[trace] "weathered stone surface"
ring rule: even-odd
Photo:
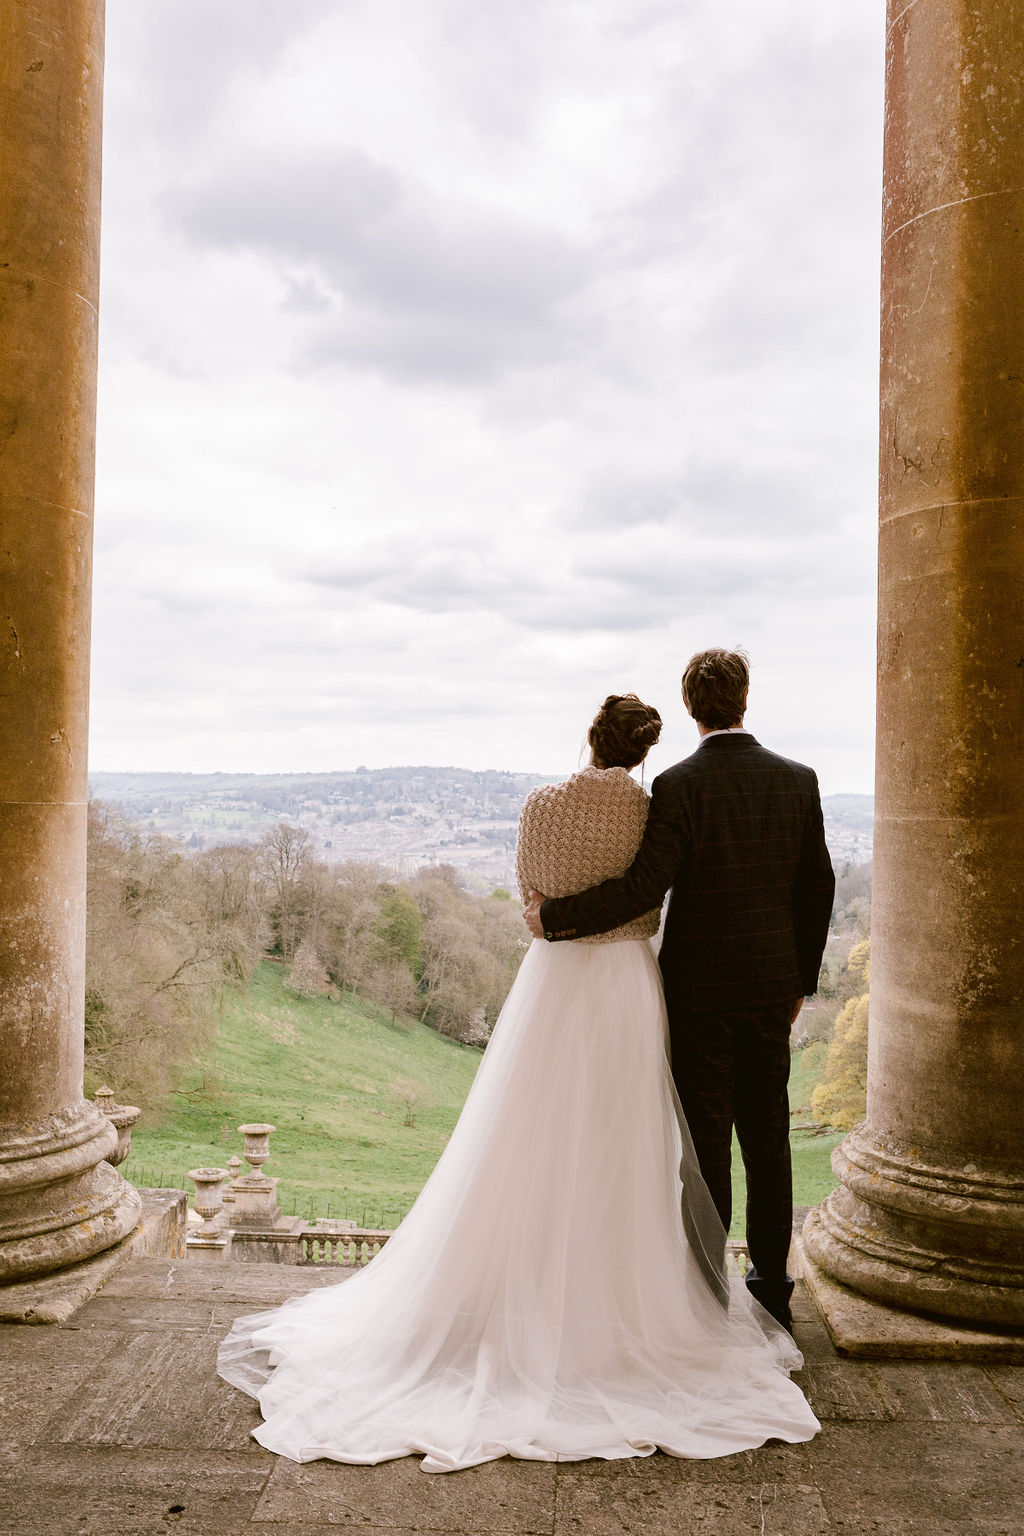
[[[115,1247],[56,1273],[0,1286],[0,1322],[47,1324],[68,1322],[100,1288],[106,1286],[129,1261],[138,1262],[140,1255],[157,1258],[161,1273],[166,1273],[166,1259],[183,1256],[188,1204],[184,1192],[171,1190],[144,1190],[136,1192],[141,1198],[141,1218],[135,1230]]]
[[[837,1352],[829,1332],[816,1309],[812,1320],[794,1322],[793,1335],[798,1347],[803,1355],[806,1364],[818,1361],[830,1362],[837,1360]]]
[[[138,1223],[138,1197],[103,1159],[117,1145],[116,1129],[82,1096],[85,906],[86,772],[97,328],[103,8],[100,0],[8,0],[3,13],[0,90],[4,106],[0,143],[0,303],[5,338],[0,363],[0,511],[5,537],[0,579],[0,841],[4,863],[0,909],[0,1285],[59,1271],[117,1245]]]
[[[850,1134],[834,1158],[841,1185],[804,1227],[809,1257],[845,1285],[892,1305],[996,1326],[1024,1326],[1024,1147],[1019,1132],[1024,1086],[1024,798],[1021,793],[1024,596],[1024,459],[1019,451],[1024,345],[1024,50],[1019,9],[989,0],[889,0],[882,277],[877,755],[867,1122]]]
[[[133,1257],[133,1240],[130,1235],[115,1247],[56,1273],[0,1286],[0,1323],[61,1324],[74,1316],[105,1281]]]
[[[674,1468],[677,1476],[688,1482],[704,1481],[757,1483],[789,1481],[802,1484],[812,1481],[805,1444],[792,1444],[772,1439],[760,1447],[711,1460],[672,1458],[659,1456],[651,1460],[665,1463]]]
[[[1018,1367],[988,1366],[985,1371],[986,1376],[1020,1422],[1024,1424],[1024,1368]]]
[[[138,1195],[104,1159],[117,1145],[117,1131],[93,1104],[83,1099],[63,1111],[33,1122],[7,1123],[0,1136],[0,1286],[60,1270],[114,1246],[136,1228],[142,1207]],[[0,989],[0,1025],[0,1049],[10,1044],[16,1023],[9,1014],[14,1002]]]
[[[864,1367],[882,1405],[886,1418],[908,1422],[919,1420],[954,1423],[1017,1423],[1016,1416],[1005,1399],[995,1389],[983,1371],[970,1365],[894,1363],[873,1365]]]
[[[297,1265],[301,1258],[302,1232],[304,1224],[300,1218],[281,1217],[274,1228],[267,1230],[246,1227],[237,1221],[233,1209],[230,1217],[234,1228],[231,1253],[232,1261],[244,1263],[268,1263]]]
[[[205,1450],[231,1450],[256,1454],[270,1467],[274,1459],[251,1438],[250,1432],[260,1421],[258,1407],[253,1400],[216,1376],[216,1352],[221,1336],[151,1331],[137,1335],[112,1353],[94,1379],[82,1385],[45,1427],[47,1442],[89,1445],[142,1446]],[[82,1337],[90,1341],[100,1335],[85,1333]]]
[[[587,1463],[571,1464],[559,1468],[555,1530],[558,1536],[620,1536],[624,1533],[644,1533],[648,1536],[745,1536],[755,1532],[770,1536],[824,1536],[830,1529],[819,1491],[808,1481],[714,1477],[714,1468],[733,1470],[734,1457],[713,1463],[685,1463],[659,1456],[640,1462]],[[681,1472],[696,1467],[711,1469],[706,1477],[685,1477]]]
[[[850,1289],[813,1262],[805,1252],[803,1284],[815,1303],[837,1352],[844,1356],[867,1358],[942,1360],[969,1362],[1024,1362],[1024,1330],[981,1329],[892,1307]],[[803,1350],[806,1325],[796,1325],[796,1338]]]
[[[902,1424],[861,1424],[827,1425],[809,1447],[815,1482],[834,1528],[847,1532],[876,1530],[886,1535],[925,1536],[941,1530],[975,1533],[1001,1530],[1016,1536],[1024,1529],[1024,1486],[1020,1478],[1022,1447],[1019,1427],[915,1423],[911,1432]]]
[[[142,1214],[133,1247],[133,1256],[160,1259],[183,1259],[185,1255],[185,1243],[188,1221],[187,1195],[183,1190],[142,1188],[138,1191],[142,1201]]]
[[[193,1266],[190,1260],[174,1263],[156,1259],[133,1260],[130,1269],[112,1279],[103,1289],[103,1298],[130,1297],[135,1300],[181,1300],[224,1303],[253,1303],[253,1310],[266,1309],[294,1295],[343,1282],[352,1271],[329,1267],[295,1267],[255,1266],[228,1262],[218,1266]]]
[[[862,1421],[881,1421],[891,1417],[877,1391],[868,1368],[848,1362],[842,1363],[817,1362],[808,1366],[794,1378],[801,1387],[819,1420]]]
[[[858,1516],[832,1518],[828,1529],[836,1536],[1021,1536],[1022,1527],[1003,1518],[994,1521],[956,1516],[946,1519],[939,1519],[932,1515],[919,1516],[908,1512],[883,1518]]]
[[[250,1303],[244,1302],[211,1305],[200,1300],[124,1300],[100,1294],[86,1303],[66,1326],[87,1331],[130,1330],[134,1332],[174,1330],[179,1333],[192,1332],[222,1334],[228,1330],[236,1317],[258,1309]]]
[[[555,1477],[555,1464],[502,1460],[452,1474],[426,1474],[419,1471],[419,1458],[407,1458],[367,1468],[320,1461],[301,1465],[279,1460],[255,1514],[254,1526],[266,1521],[298,1519],[338,1526],[406,1525],[418,1529],[549,1535],[552,1527]]]
[[[118,1341],[110,1337],[75,1333],[59,1329],[40,1330],[15,1324],[0,1328],[0,1444],[7,1447],[30,1444],[59,1409],[98,1368],[109,1353],[121,1349]]]
[[[258,1407],[214,1376],[214,1353],[233,1306],[256,1312],[335,1278],[318,1270],[228,1264],[221,1268],[143,1259],[126,1265],[81,1315],[104,1306],[102,1328],[0,1328],[0,1531],[5,1536],[114,1536],[201,1530],[212,1536],[321,1536],[338,1528],[363,1536],[431,1531],[438,1536],[510,1536],[514,1532],[586,1536],[606,1530],[720,1536],[797,1536],[803,1532],[989,1536],[1024,1533],[1010,1490],[1024,1487],[1024,1367],[869,1366],[837,1358],[821,1322],[796,1325],[824,1344],[803,1375],[820,1414],[829,1412],[821,1438],[795,1447],[778,1442],[717,1461],[681,1461],[659,1455],[630,1461],[542,1464],[506,1460],[465,1473],[435,1477],[419,1471],[416,1457],[370,1469],[315,1462],[302,1467],[269,1456],[248,1435]],[[989,1504],[970,1499],[980,1485],[992,1490]],[[877,1444],[863,1433],[885,1431]]]
[[[248,1528],[251,1515],[269,1473],[265,1465],[251,1456],[196,1451],[131,1449],[46,1445],[25,1450],[12,1470],[0,1482],[0,1531],[16,1536],[150,1536],[171,1531],[183,1536],[231,1536]]]
[[[393,1525],[345,1525],[317,1522],[311,1523],[301,1520],[261,1522],[245,1527],[251,1536],[337,1536],[339,1529],[343,1528],[347,1536],[416,1536],[421,1527],[400,1527]],[[477,1529],[431,1527],[432,1536],[488,1536],[487,1532]]]
[[[206,1264],[226,1262],[229,1257],[234,1257],[232,1250],[232,1235],[230,1231],[220,1230],[201,1234],[194,1231],[186,1237],[186,1253],[190,1262]]]

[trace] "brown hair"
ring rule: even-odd
[[[749,659],[743,650],[710,649],[695,654],[687,664],[682,680],[683,701],[689,713],[696,722],[710,729],[727,729],[741,723],[746,707],[746,694],[749,682]]]
[[[606,698],[589,729],[587,740],[601,766],[631,768],[642,761],[647,752],[659,739],[662,723],[657,710],[641,701],[634,693],[611,695]]]

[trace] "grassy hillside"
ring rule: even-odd
[[[276,1126],[266,1171],[280,1177],[279,1198],[285,1209],[304,1214],[344,1216],[371,1224],[394,1225],[421,1190],[454,1125],[480,1061],[480,1053],[449,1040],[420,1024],[391,1025],[389,1012],[359,1000],[298,999],[284,988],[285,967],[265,962],[247,991],[227,994],[214,1046],[161,1115],[145,1112],[133,1135],[132,1156],[123,1171],[136,1183],[192,1187],[184,1176],[190,1167],[221,1165],[242,1146],[236,1127],[246,1121],[270,1121]],[[793,1131],[795,1196],[798,1204],[815,1204],[834,1186],[828,1155],[840,1137]],[[811,1089],[820,1072],[822,1048],[812,1046],[794,1056],[792,1103],[797,1108],[809,1105]],[[404,1125],[405,1105],[388,1087],[399,1079],[417,1086],[422,1098],[413,1110],[414,1126]],[[734,1156],[734,1236],[741,1233],[744,1197],[741,1161]]]
[[[478,1066],[481,1054],[412,1021],[392,1026],[389,1012],[361,1000],[300,999],[284,988],[285,967],[264,962],[247,991],[228,993],[213,1048],[159,1120],[144,1114],[133,1136],[132,1156],[124,1171],[137,1182],[180,1181],[190,1167],[225,1164],[242,1147],[236,1127],[247,1121],[269,1121],[276,1126],[266,1171],[280,1178],[279,1198],[286,1209],[351,1217],[376,1221],[404,1213],[422,1187],[455,1123]],[[416,1084],[421,1093],[412,1128],[404,1124],[405,1106],[388,1089],[398,1079]]]

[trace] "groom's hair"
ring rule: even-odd
[[[749,677],[749,660],[742,650],[709,649],[695,654],[688,662],[682,678],[683,701],[692,719],[710,729],[727,729],[740,723],[744,715]]]

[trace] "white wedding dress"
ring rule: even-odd
[[[820,1426],[788,1372],[803,1363],[791,1338],[734,1282],[725,1305],[712,1260],[725,1238],[699,1173],[666,1058],[666,1022],[658,966],[646,939],[601,944],[533,942],[501,1014],[456,1129],[411,1213],[371,1264],[341,1284],[296,1298],[273,1311],[239,1319],[220,1349],[219,1373],[259,1400],[264,1422],[252,1433],[264,1447],[300,1462],[318,1458],[366,1464],[423,1452],[423,1471],[447,1472],[508,1455],[536,1461],[631,1457],[660,1450],[679,1457],[711,1458],[758,1446],[771,1436],[792,1442],[810,1439]]]

